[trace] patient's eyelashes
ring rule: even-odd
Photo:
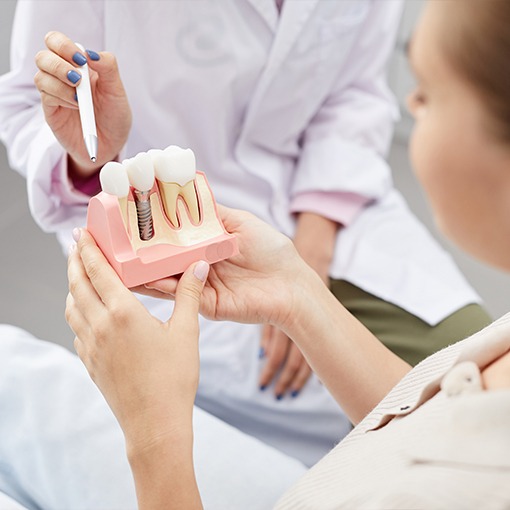
[[[426,111],[426,107],[428,103],[428,98],[422,90],[419,86],[408,95],[406,101],[408,110],[417,120],[424,115]]]

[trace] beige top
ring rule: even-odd
[[[277,504],[278,509],[409,509],[417,508],[450,509],[510,509],[510,389],[483,391],[480,382],[480,370],[510,349],[510,313],[480,332],[429,357],[412,370],[354,430],[351,434],[310,470]]]

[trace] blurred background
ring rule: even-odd
[[[0,322],[13,324],[24,328],[40,338],[58,343],[72,350],[73,336],[65,321],[64,311],[67,292],[66,269],[66,259],[53,235],[43,233],[32,219],[27,204],[25,180],[9,168],[4,146],[0,146],[0,189],[4,190],[0,207]],[[402,191],[413,211],[452,254],[463,272],[484,300],[489,311],[496,319],[508,310],[510,276],[484,266],[462,253],[442,237],[434,227],[428,206],[411,170],[408,158],[407,147],[412,121],[405,111],[405,97],[412,88],[413,82],[407,65],[404,49],[423,4],[423,0],[407,0],[398,40],[389,70],[390,83],[401,105],[402,118],[396,127],[395,134],[389,158],[397,187]],[[9,70],[9,45],[12,21],[16,4],[16,0],[0,0],[0,75]]]

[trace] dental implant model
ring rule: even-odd
[[[151,156],[146,153],[139,153],[133,158],[125,161],[127,174],[130,182],[133,187],[137,212],[139,233],[142,240],[150,240],[153,236],[153,222],[150,198],[150,192],[154,184],[154,170]]]
[[[177,201],[180,195],[183,198],[191,218],[196,225],[200,222],[200,216],[198,200],[195,188],[196,168],[196,162],[194,152],[190,149],[183,149],[175,145],[171,145],[163,151],[158,152],[153,155],[154,167],[159,189],[163,202],[166,215],[174,227],[178,228],[180,225],[177,213]]]
[[[128,196],[130,189],[130,184],[127,172],[125,166],[117,162],[108,162],[101,170],[99,176],[102,190],[106,193],[117,197],[125,227],[128,228]]]
[[[130,288],[168,276],[181,273],[194,262],[204,260],[211,264],[237,254],[238,250],[235,236],[226,232],[216,209],[215,201],[204,174],[196,170],[195,156],[192,150],[171,146],[164,149],[152,149],[120,163],[110,162],[101,169],[100,178],[103,191],[90,199],[87,217],[87,228],[106,257],[126,286]]]

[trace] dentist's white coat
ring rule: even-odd
[[[206,172],[218,203],[251,211],[292,237],[295,219],[288,211],[294,196],[311,191],[343,191],[365,196],[373,202],[346,228],[340,231],[330,273],[333,278],[342,278],[435,324],[464,305],[479,300],[450,260],[408,210],[400,195],[393,188],[390,170],[384,160],[398,111],[385,82],[385,66],[393,47],[402,5],[401,0],[286,0],[279,18],[274,0],[92,1],[19,1],[12,40],[12,71],[0,79],[0,136],[8,147],[11,166],[26,176],[31,212],[43,230],[56,232],[65,248],[69,243],[71,228],[84,224],[88,197],[72,189],[66,177],[65,155],[44,120],[33,78],[36,72],[34,58],[48,30],[59,30],[94,51],[109,50],[116,55],[133,112],[133,128],[125,149],[126,155],[174,144],[194,149],[199,169]],[[202,365],[198,404],[231,423],[310,464],[324,454],[348,430],[348,423],[317,379],[312,379],[298,398],[276,402],[270,391],[260,392],[256,386],[261,363],[257,357],[260,331],[257,326],[202,322],[201,353]],[[169,303],[150,303],[151,311],[162,318],[169,314]]]

